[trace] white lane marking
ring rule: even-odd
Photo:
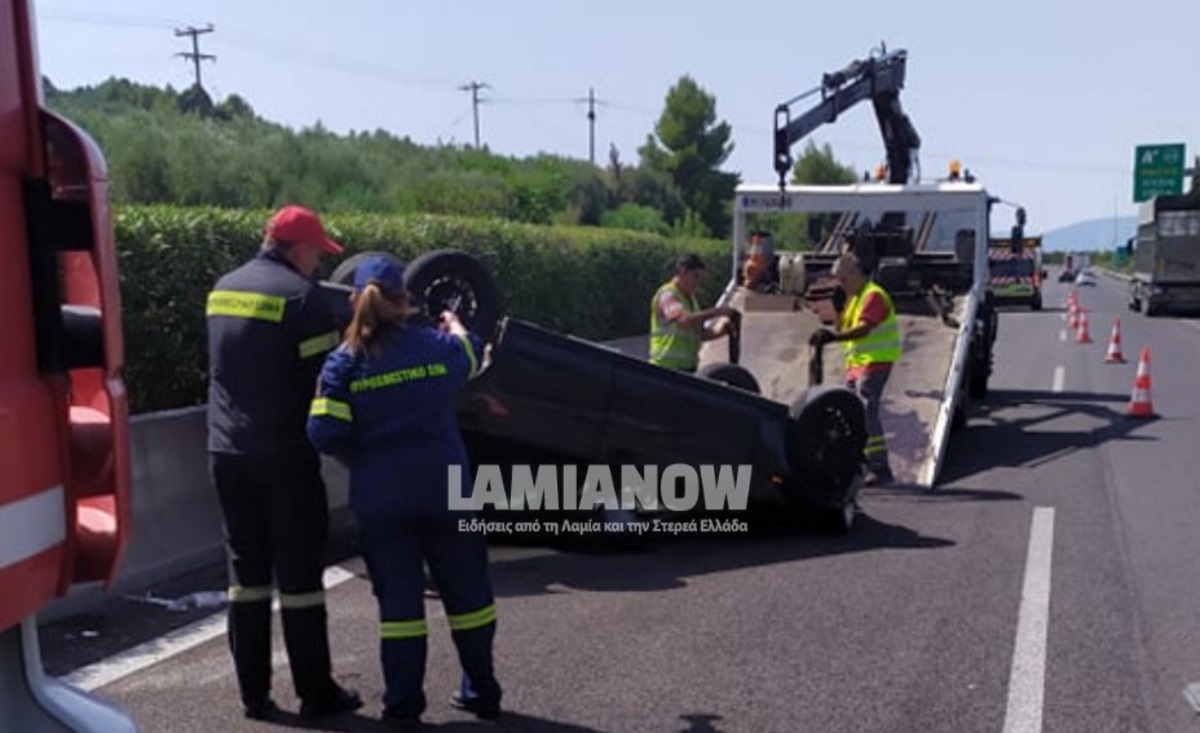
[[[1066,330],[1061,330],[1060,332],[1059,339],[1060,341],[1065,342],[1067,339],[1067,334]]]
[[[1053,374],[1052,385],[1052,392],[1062,392],[1064,387],[1065,371],[1063,366],[1060,365],[1055,367]]]
[[[227,611],[221,611],[161,637],[149,641],[62,677],[60,681],[90,692],[221,636],[227,630]],[[324,571],[324,584],[327,590],[333,588],[356,576],[334,564]],[[273,604],[278,611],[278,599]]]
[[[1009,687],[1004,733],[1038,733],[1042,732],[1047,632],[1048,628],[1054,521],[1054,509],[1050,507],[1035,507],[1032,519],[1025,574]]]

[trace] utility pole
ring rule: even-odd
[[[595,97],[593,88],[589,87],[589,95],[585,98],[575,98],[576,103],[586,101],[588,104],[587,118],[589,122],[589,160],[593,166],[595,163],[595,148],[594,137],[596,113],[595,112],[595,107],[598,101]]]
[[[595,114],[594,108],[595,100],[593,88],[589,87],[588,103],[589,103],[587,116],[589,121],[589,159],[591,164],[595,165],[595,146],[594,142]]]
[[[469,91],[471,94],[473,117],[474,117],[474,142],[477,149],[480,147],[480,136],[479,113],[478,109],[480,101],[478,94],[479,90],[490,88],[488,84],[476,81],[472,81],[457,88],[463,91]]]
[[[202,87],[201,80],[201,70],[200,61],[205,60],[215,61],[216,56],[209,54],[201,54],[199,50],[198,35],[213,32],[213,26],[209,24],[204,28],[197,28],[189,26],[185,29],[175,29],[175,37],[191,36],[193,49],[192,53],[181,52],[174,55],[193,61],[196,87]]]

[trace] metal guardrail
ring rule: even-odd
[[[1093,267],[1094,270],[1112,279],[1118,280],[1123,282],[1127,282],[1131,280],[1131,276],[1127,274],[1101,267]]]

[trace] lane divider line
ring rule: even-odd
[[[1003,733],[1038,733],[1042,732],[1045,685],[1046,645],[1048,626],[1055,509],[1051,507],[1035,507],[1032,518],[1025,573],[1009,687]]]
[[[1052,380],[1052,391],[1058,393],[1063,392],[1065,377],[1065,370],[1062,365],[1058,365],[1054,369]]]
[[[227,632],[227,610],[222,610],[212,615],[160,637],[149,641],[61,677],[60,681],[90,692],[217,638]],[[335,564],[326,568],[323,575],[324,585],[327,590],[341,585],[356,576]],[[278,598],[274,602],[274,609],[278,612]]]

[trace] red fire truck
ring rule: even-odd
[[[44,675],[37,640],[36,613],[78,583],[111,583],[130,533],[131,516],[127,408],[122,374],[123,356],[118,285],[105,162],[95,143],[72,123],[44,109],[31,4],[28,0],[0,0],[0,247],[4,264],[0,273],[0,431],[0,727],[16,731],[135,731],[132,721],[114,707]]]

